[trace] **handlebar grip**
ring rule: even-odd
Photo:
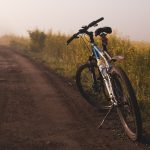
[[[98,23],[99,22],[105,19],[103,18],[105,17],[101,17],[101,18],[95,21],[96,22]]]
[[[69,43],[75,38],[74,34],[69,40],[68,38],[67,45],[69,45]]]
[[[68,39],[67,44],[68,46],[70,42],[75,38],[77,38],[78,33],[74,34],[70,39]]]
[[[95,21],[91,22],[88,26],[88,28],[89,28],[95,25],[99,22],[105,19],[102,17],[101,18]]]
[[[69,43],[75,38],[71,37],[68,41],[67,39],[67,45],[69,45]]]

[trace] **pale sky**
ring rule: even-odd
[[[41,30],[47,31],[51,29],[56,32],[59,31],[63,33],[71,34],[77,31],[79,27],[87,24],[94,20],[104,16],[104,21],[98,25],[101,26],[110,26],[114,29],[118,31],[122,36],[127,37],[133,40],[141,40],[150,41],[150,0],[0,0],[0,35],[6,34],[13,33],[20,35],[27,35],[27,31],[37,28]]]

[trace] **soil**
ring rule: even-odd
[[[99,111],[87,103],[80,95],[77,89],[72,86],[67,80],[65,80],[52,71],[33,61],[13,50],[4,46],[0,46],[0,150],[110,150],[128,150],[135,149],[137,150],[146,149],[144,144],[135,143],[131,141],[125,136],[120,124],[117,116],[115,115],[110,116],[106,121],[102,129],[98,129],[97,126],[102,119],[105,113]]]

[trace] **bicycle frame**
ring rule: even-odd
[[[109,60],[111,60],[111,58],[108,53],[99,48],[95,43],[91,43],[92,50],[93,54],[95,57],[97,61],[97,65],[102,76],[108,92],[109,93],[110,99],[113,105],[116,106],[118,105],[113,89],[110,74],[109,76],[109,71],[111,68],[111,64]],[[100,60],[103,59],[105,63],[105,64],[100,63]]]
[[[117,111],[123,127],[129,138],[135,141],[140,139],[142,135],[142,124],[139,110],[138,105],[135,94],[129,79],[128,78],[126,74],[121,68],[115,66],[111,63],[119,60],[123,60],[125,58],[122,56],[116,56],[110,57],[109,53],[107,51],[107,47],[108,41],[106,35],[112,33],[112,29],[109,27],[98,28],[95,32],[90,31],[89,33],[88,29],[94,26],[97,26],[99,22],[103,20],[104,19],[103,17],[92,22],[86,26],[82,26],[77,33],[73,34],[67,41],[67,45],[75,39],[78,38],[83,35],[87,35],[90,39],[89,43],[91,44],[92,56],[90,56],[87,64],[81,65],[81,66],[78,70],[76,76],[77,85],[82,95],[92,104],[88,98],[88,94],[85,93],[89,91],[85,88],[84,90],[84,85],[82,85],[81,81],[82,79],[81,74],[84,69],[89,69],[89,73],[91,74],[93,81],[92,88],[90,83],[90,90],[95,94],[99,96],[96,98],[99,98],[100,94],[99,95],[102,86],[105,97],[107,100],[109,94],[109,99],[111,103],[112,104],[107,103],[108,105],[104,108],[108,109],[108,111],[102,121],[99,123],[98,128],[101,128],[103,124],[107,117],[116,106],[117,110]],[[95,33],[95,36],[100,36],[102,41],[102,49],[97,46],[94,40],[94,34],[92,33]],[[99,77],[97,74],[97,68],[99,72]],[[106,92],[107,89],[108,94],[104,92]],[[91,96],[95,96],[92,93]],[[85,40],[82,37],[83,41]],[[131,117],[133,118],[131,121]],[[133,128],[133,124],[134,122],[134,126]],[[99,104],[98,107],[96,108],[99,108]],[[103,97],[102,100],[103,102]],[[94,103],[94,98],[93,101]]]

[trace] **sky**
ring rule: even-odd
[[[26,36],[28,30],[40,29],[46,32],[52,30],[55,32],[59,32],[63,33],[72,34],[78,30],[82,25],[86,25],[92,21],[97,19],[101,17],[105,17],[103,22],[99,23],[99,27],[108,26],[112,27],[113,31],[117,31],[119,35],[135,40],[142,41],[146,41],[150,42],[150,0],[0,0],[0,35],[9,34],[14,34]]]

